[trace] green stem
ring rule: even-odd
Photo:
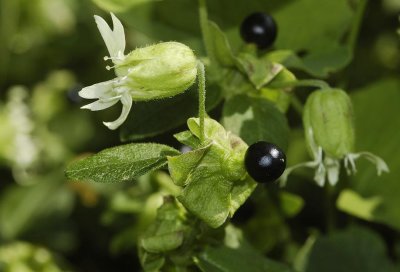
[[[303,107],[302,103],[298,98],[297,96],[293,95],[291,97],[291,103],[295,111],[301,116],[302,116],[304,107]]]
[[[204,125],[204,121],[206,112],[205,105],[206,90],[205,85],[205,71],[204,64],[200,61],[198,61],[197,69],[198,73],[198,83],[199,101],[199,105],[200,135],[200,141],[203,143],[205,139]]]
[[[310,79],[312,80],[300,80],[296,81],[286,82],[279,84],[274,85],[273,87],[276,88],[297,87],[316,87],[322,89],[329,89],[331,88],[327,82],[320,80],[314,80]]]
[[[213,48],[213,42],[209,31],[208,20],[208,14],[207,9],[206,0],[199,0],[199,12],[200,24],[203,40],[204,45],[208,56],[212,61],[215,57],[214,53]]]

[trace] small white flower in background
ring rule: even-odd
[[[355,136],[352,112],[352,105],[350,97],[343,90],[337,89],[324,89],[313,92],[308,98],[304,108],[303,117],[307,147],[314,161],[305,162],[298,164],[287,169],[281,177],[282,185],[285,185],[289,174],[294,170],[300,167],[307,167],[315,169],[314,181],[320,186],[325,186],[326,179],[333,187],[338,182],[341,164],[342,160],[348,175],[356,173],[355,161],[361,157],[363,157],[375,164],[378,176],[383,172],[389,172],[389,169],[383,159],[369,152],[362,152],[354,153],[355,140]]]
[[[95,21],[108,50],[110,56],[103,58],[106,60],[112,60],[114,67],[107,66],[108,71],[113,68],[117,77],[115,79],[99,83],[83,88],[79,93],[80,96],[87,99],[96,99],[98,100],[82,107],[84,109],[95,111],[106,109],[121,101],[123,107],[121,114],[114,122],[103,122],[110,129],[117,129],[126,119],[132,106],[132,101],[143,101],[174,96],[188,89],[195,81],[197,74],[197,60],[192,50],[185,45],[177,42],[166,42],[135,49],[127,55],[124,54],[125,48],[125,36],[123,27],[121,23],[115,15],[111,13],[113,25],[113,29],[110,28],[103,18],[95,15]]]

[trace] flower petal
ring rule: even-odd
[[[120,20],[112,13],[111,14],[111,15],[113,23],[113,32],[115,40],[116,43],[120,53],[121,54],[123,55],[125,50],[126,43],[124,29],[122,24]]]
[[[386,163],[383,159],[378,156],[377,156],[370,152],[367,152],[363,151],[365,152],[360,152],[355,154],[366,158],[368,160],[374,164],[375,164],[378,176],[380,176],[382,172],[389,172],[389,169]],[[357,156],[356,159],[358,158]]]
[[[102,97],[105,97],[105,94],[112,91],[114,82],[115,82],[115,78],[111,80],[95,84],[92,85],[84,88],[78,93],[80,97],[87,99],[94,99]]]
[[[112,98],[106,99],[100,99],[96,101],[81,107],[81,109],[88,109],[92,111],[97,111],[105,109],[110,107],[116,104],[121,98],[121,96],[117,96]]]
[[[325,157],[324,163],[327,171],[327,175],[329,183],[329,184],[333,186],[336,185],[339,179],[340,168],[340,164],[339,160],[330,158],[329,157]]]
[[[115,58],[119,56],[124,53],[125,47],[125,36],[123,27],[121,23],[115,15],[111,13],[112,18],[113,22],[113,26],[114,30],[111,29],[104,19],[99,16],[95,15],[94,18],[101,35],[105,43],[110,55],[110,57]]]
[[[109,129],[114,130],[118,128],[126,119],[129,113],[132,106],[132,99],[131,95],[127,92],[122,95],[121,100],[123,106],[121,114],[118,119],[112,122],[103,122],[103,124],[109,128]]]

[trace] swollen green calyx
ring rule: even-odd
[[[389,170],[385,162],[380,158],[369,152],[362,152],[354,153],[355,139],[355,133],[352,110],[352,104],[350,98],[345,91],[338,89],[324,88],[313,93],[308,97],[303,114],[303,121],[307,147],[313,159],[313,161],[298,164],[287,169],[282,177],[282,184],[285,184],[288,176],[293,170],[299,167],[309,167],[315,169],[314,179],[318,185],[323,186],[327,180],[331,185],[335,185],[338,181],[342,160],[346,171],[349,175],[356,172],[355,160],[361,157],[364,157],[376,165],[378,175]]]
[[[321,147],[328,156],[337,159],[342,159],[345,155],[354,151],[354,143],[355,139],[353,119],[352,106],[350,98],[343,90],[337,89],[329,89],[312,93],[307,100],[304,110],[303,116],[304,128],[306,132],[307,142],[308,144],[314,141],[316,145]]]

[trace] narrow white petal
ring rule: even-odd
[[[112,122],[103,122],[103,124],[109,128],[109,129],[114,130],[118,128],[126,119],[129,113],[132,106],[132,98],[128,92],[127,92],[121,97],[121,101],[123,106],[121,114],[118,119]]]
[[[319,186],[323,187],[325,183],[326,174],[326,170],[323,164],[319,164],[315,172],[314,179]]]
[[[111,14],[111,15],[113,23],[113,32],[117,46],[121,54],[124,54],[126,42],[125,39],[125,35],[123,26],[120,20],[112,13]]]
[[[125,48],[125,37],[122,25],[120,21],[113,15],[113,20],[114,28],[116,28],[115,32],[111,29],[104,19],[99,16],[95,15],[94,18],[101,35],[105,43],[111,58],[112,57],[114,58],[119,56],[119,52],[124,52]]]
[[[113,80],[107,81],[95,84],[92,85],[84,88],[78,93],[82,98],[89,99],[95,99],[97,98],[104,97],[106,93],[111,91],[112,90],[115,79]]]
[[[381,175],[382,172],[389,172],[389,169],[386,163],[383,159],[378,156],[374,155],[373,153],[367,152],[358,152],[360,153],[355,153],[357,154],[364,157],[368,160],[374,164],[375,164],[378,176]]]
[[[110,107],[116,104],[120,99],[120,97],[118,96],[113,98],[102,100],[98,100],[89,104],[88,104],[84,106],[80,108],[82,109],[88,109],[92,111],[97,111],[105,109]]]
[[[339,160],[326,157],[325,160],[325,166],[327,170],[327,175],[329,183],[333,186],[336,185],[339,179],[340,168],[340,164]]]

